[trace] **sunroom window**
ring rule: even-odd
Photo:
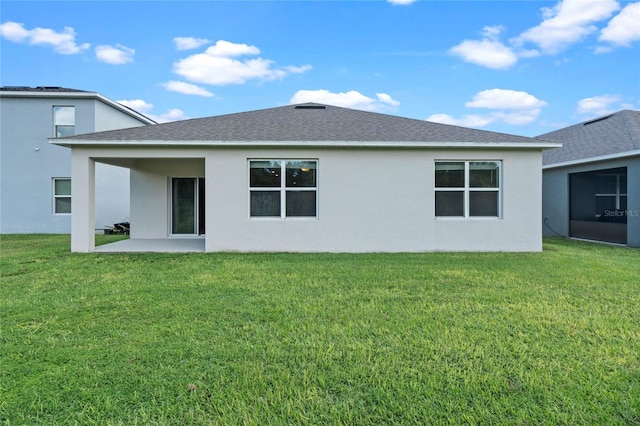
[[[317,217],[317,160],[250,160],[249,164],[250,206],[250,217],[288,218],[303,217]]]
[[[435,217],[500,217],[501,161],[437,161],[435,165]]]

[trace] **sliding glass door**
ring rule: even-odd
[[[205,229],[204,226],[204,178],[171,178],[171,235],[193,235],[204,234]]]

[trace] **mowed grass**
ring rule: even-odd
[[[263,425],[304,424],[357,425],[402,424],[640,424],[640,250],[556,239],[546,239],[543,253],[318,254],[70,254],[68,236],[1,236],[0,420],[7,425],[35,424],[166,425],[232,424]]]

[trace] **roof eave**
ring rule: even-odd
[[[565,167],[583,164],[590,163],[613,160],[637,156],[640,156],[640,150],[633,150],[629,151],[607,155],[593,157],[560,162],[543,165],[543,169],[549,169]]]
[[[457,148],[545,149],[562,147],[562,143],[546,141],[542,142],[426,142],[398,141],[224,141],[220,140],[214,141],[199,140],[195,141],[163,140],[110,140],[98,141],[79,138],[75,139],[51,138],[50,143],[71,148],[76,147],[93,147],[97,148],[118,147],[166,147],[179,148],[202,147],[232,147],[253,148],[268,147],[291,148],[306,148],[310,147],[325,148]]]

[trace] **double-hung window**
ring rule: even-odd
[[[249,169],[250,217],[290,218],[303,217],[317,217],[317,160],[249,160]]]
[[[54,204],[53,209],[55,214],[71,214],[71,178],[53,178],[53,198]]]
[[[500,217],[501,205],[501,161],[437,161],[435,165],[435,217]]]
[[[71,136],[75,134],[75,106],[53,106],[54,124],[54,137],[64,137]]]

